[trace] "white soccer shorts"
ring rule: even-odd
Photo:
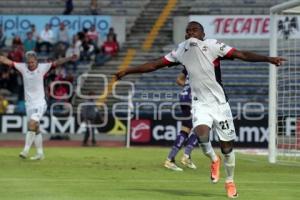
[[[26,107],[26,111],[28,119],[29,120],[33,120],[39,122],[40,122],[41,119],[45,113],[47,109],[47,105],[46,104],[42,104],[40,105],[28,106]]]
[[[199,125],[206,125],[211,128],[213,128],[216,133],[217,133],[220,140],[223,141],[228,141],[235,140],[236,136],[235,128],[234,126],[233,119],[230,107],[228,103],[222,104],[214,103],[210,104],[206,104],[195,101],[194,100],[192,107],[193,124],[193,128],[194,128]]]

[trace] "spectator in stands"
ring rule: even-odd
[[[64,99],[65,99],[65,98],[68,94],[68,90],[66,85],[62,84],[57,84],[55,89],[54,92],[55,97],[59,100]],[[56,80],[56,81],[60,80],[58,81],[63,81],[63,79],[59,80],[60,79]]]
[[[78,64],[79,64],[80,52],[80,50],[78,46],[77,48],[76,41],[74,38],[72,45],[69,46],[66,52],[66,57],[68,57],[72,55],[77,55],[78,59],[77,60],[73,60],[66,64],[69,64],[73,66],[73,73],[76,73]]]
[[[0,25],[0,50],[2,47],[6,47],[5,46],[6,37],[1,23]]]
[[[113,37],[114,42],[117,42],[118,43],[117,39],[117,35],[114,31],[114,29],[115,28],[111,27],[110,26],[109,31],[107,35],[107,40],[109,36],[110,38],[110,36]]]
[[[86,101],[86,105],[83,105],[81,108],[81,119],[83,123],[85,123],[86,130],[84,134],[83,143],[82,141],[82,146],[88,146],[88,142],[90,135],[91,137],[91,142],[94,147],[96,145],[95,132],[94,127],[92,127],[93,123],[94,125],[98,116],[99,118],[99,111],[96,104],[93,99],[90,99]],[[89,92],[88,96],[92,96],[96,95],[92,92]]]
[[[23,44],[21,39],[20,36],[16,35],[13,37],[12,44],[12,46],[21,46],[19,47],[23,49]]]
[[[24,55],[23,46],[21,45],[16,45],[16,44],[12,46],[12,50],[10,51],[9,52],[7,57],[13,61],[16,62],[22,62],[24,57]]]
[[[53,52],[51,52],[54,58],[56,59],[60,58],[65,57],[66,49],[64,44],[60,43],[57,43],[53,46],[52,51]]]
[[[94,53],[95,48],[93,44],[90,39],[86,36],[83,41],[81,47],[80,55],[81,57],[80,61],[81,60],[85,60],[90,61],[91,59],[91,58],[95,52]]]
[[[53,90],[54,98],[52,97],[50,98],[51,104],[57,102],[70,102],[72,95],[72,93],[70,98],[69,96],[71,91],[70,90],[69,86],[66,84],[64,84],[56,83],[54,88]],[[66,67],[61,66],[63,67],[58,67],[56,70],[56,74],[54,80],[55,81],[65,81],[71,83],[69,84],[73,84],[73,82],[74,78],[72,74],[70,74],[66,68]],[[66,106],[62,105],[60,106],[56,106],[55,111],[61,113],[66,113],[67,110],[68,112],[68,108]],[[50,83],[53,84],[54,82]],[[66,65],[66,64],[67,63],[63,64]]]
[[[98,15],[98,10],[97,12],[98,5],[97,4],[97,0],[91,0],[90,3],[90,11],[92,15]]]
[[[64,23],[62,22],[60,25],[59,29],[57,33],[57,42],[54,46],[53,49],[53,53],[55,59],[60,58],[65,56],[66,51],[69,46],[69,34],[67,28],[66,28]]]
[[[111,35],[109,35],[107,39],[102,46],[103,52],[104,54],[111,57],[117,54],[119,49],[118,50],[118,45],[116,41],[115,41],[113,36]]]
[[[83,29],[83,30],[78,32],[73,38],[73,39],[76,38],[74,39],[81,41],[82,43],[85,38],[88,31],[88,29],[84,28]]]
[[[33,37],[33,36],[32,32],[27,32],[26,37],[26,39],[25,39],[23,44],[25,52],[30,51],[34,51],[36,48],[36,42],[37,42]]]
[[[82,43],[85,37],[85,34],[81,32],[80,32],[75,35],[74,36],[72,40],[72,43],[75,43],[76,48],[81,49]]]
[[[60,25],[57,35],[57,43],[62,43],[65,47],[66,50],[69,45],[70,41],[68,30],[65,26],[66,25],[62,22],[61,21]]]
[[[107,41],[105,41],[100,49],[101,50],[97,50],[96,53],[95,61],[97,65],[102,65],[106,62],[111,59],[111,57],[117,54],[119,49],[118,50],[118,46],[117,42],[114,41],[113,36],[114,35],[108,35]]]
[[[44,30],[41,31],[40,36],[40,41],[38,41],[37,47],[37,51],[40,52],[41,52],[41,51],[44,46],[46,47],[46,51],[48,54],[53,46],[54,40],[54,35],[52,30],[51,29],[51,25],[47,23],[45,26]]]
[[[54,81],[63,81],[66,76],[66,71],[65,67],[61,66],[59,67],[57,67],[55,71],[56,71],[56,75]]]
[[[0,114],[5,114],[7,112],[7,108],[9,104],[8,100],[1,94],[0,95]]]
[[[97,47],[98,46],[98,42],[99,34],[96,29],[96,26],[94,25],[92,25],[86,34],[86,35],[88,39],[94,46],[95,47]]]
[[[65,15],[70,15],[72,12],[74,7],[73,4],[73,0],[65,0],[65,9],[63,13]]]
[[[15,35],[12,41],[12,50],[8,52],[8,58],[16,62],[21,62],[23,61],[24,53],[24,49],[23,44],[20,37],[17,35]]]
[[[37,33],[36,28],[34,24],[31,24],[30,27],[31,27],[31,31],[30,31],[32,34],[33,41],[34,40],[38,42],[40,40],[39,37],[40,37],[38,31]]]

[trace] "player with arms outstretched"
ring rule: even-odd
[[[219,137],[221,150],[224,157],[224,162],[226,175],[225,186],[228,198],[236,198],[238,195],[234,179],[235,157],[233,149],[233,145],[236,135],[231,111],[226,94],[222,85],[220,65],[220,59],[238,59],[250,62],[265,62],[280,66],[285,59],[280,57],[270,57],[261,55],[246,51],[241,51],[224,44],[213,39],[204,39],[205,35],[203,26],[196,21],[188,22],[186,30],[186,40],[179,44],[178,48],[163,57],[136,67],[120,71],[115,74],[116,78],[119,79],[126,75],[136,73],[144,73],[153,71],[163,67],[178,64],[184,65],[189,74],[189,78],[192,91],[192,104],[193,130],[198,137],[201,146],[205,154],[209,154],[212,150],[211,146],[208,146],[210,129],[214,128]],[[213,178],[212,182],[216,182]]]
[[[4,56],[0,56],[0,63],[4,64],[10,67],[14,67],[16,69],[22,74],[24,87],[25,100],[27,119],[28,117],[28,131],[26,135],[25,141],[25,145],[23,151],[18,155],[22,158],[27,158],[30,148],[33,142],[35,143],[37,151],[36,155],[30,158],[32,160],[40,160],[44,159],[43,144],[42,135],[39,131],[39,124],[42,117],[46,111],[47,107],[45,98],[44,83],[44,76],[50,69],[69,61],[76,59],[75,55],[71,57],[63,58],[57,60],[51,63],[38,63],[37,56],[34,51],[30,51],[25,54],[26,63],[17,63],[12,61]]]

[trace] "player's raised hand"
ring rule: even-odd
[[[283,62],[283,61],[287,61],[287,59],[280,57],[269,57],[269,62],[277,66],[281,66]]]

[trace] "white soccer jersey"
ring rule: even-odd
[[[200,102],[207,103],[215,102],[222,103],[227,103],[227,98],[223,88],[221,77],[220,62],[220,58],[225,57],[231,57],[234,48],[221,43],[214,39],[207,39],[203,41],[199,40],[195,38],[191,38],[179,44],[178,48],[175,49],[164,57],[166,60],[172,63],[179,63],[183,64],[188,72],[190,85],[191,85],[193,100],[196,100]]]
[[[40,105],[41,105],[46,103],[45,99],[44,82],[44,78],[45,74],[49,71],[52,65],[52,63],[46,63],[38,64],[37,68],[35,70],[31,71],[28,69],[27,64],[23,63],[14,63],[14,67],[22,74],[23,78],[25,101],[27,106]]]

